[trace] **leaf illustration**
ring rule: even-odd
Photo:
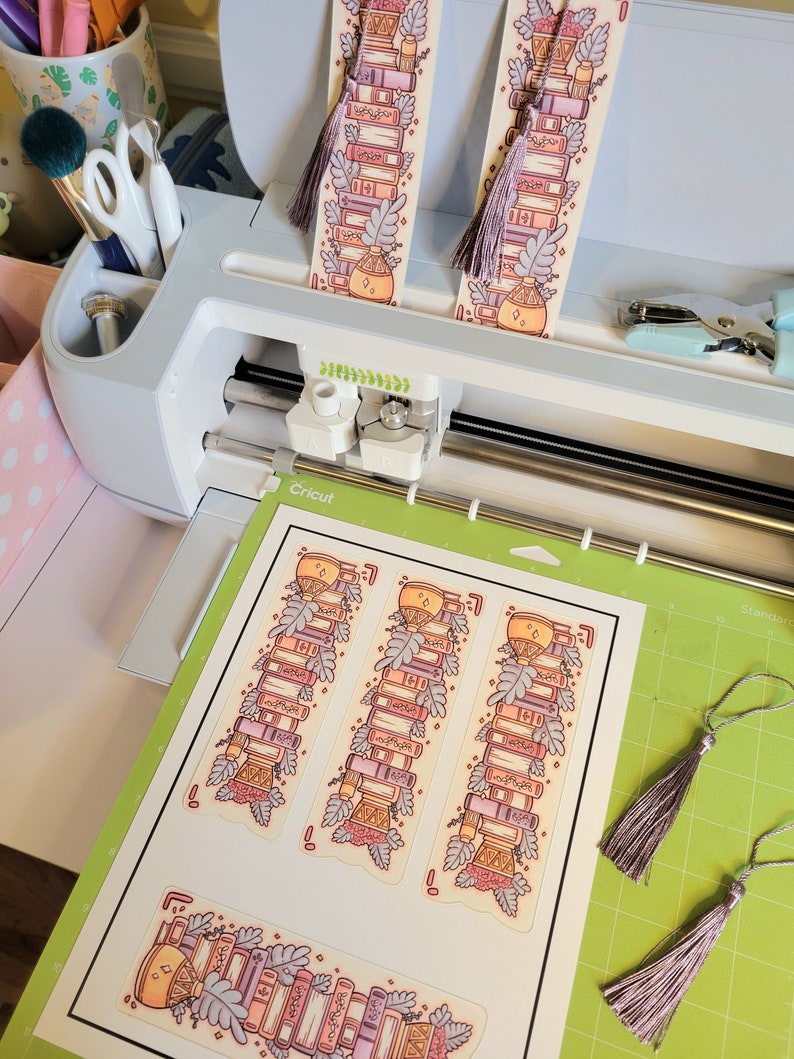
[[[372,861],[378,868],[384,871],[388,870],[390,862],[391,850],[387,842],[382,842],[372,844],[368,847]]]
[[[293,748],[286,748],[281,763],[281,772],[285,775],[294,775],[297,769],[297,751]]]
[[[214,760],[213,764],[206,782],[206,786],[217,785],[223,783],[234,776],[238,768],[238,762],[232,760],[228,760],[224,755],[218,755]]]
[[[594,8],[585,8],[572,15],[572,21],[580,25],[585,30],[589,29],[596,16],[596,12]]]
[[[330,795],[325,808],[322,823],[322,827],[328,827],[335,826],[349,817],[352,811],[353,806],[350,800],[342,799],[337,792]]]
[[[521,251],[518,263],[515,270],[517,275],[534,278],[541,283],[547,282],[550,277],[559,242],[567,232],[567,224],[563,223],[551,232],[544,229],[538,232],[537,236],[527,238],[525,249]]]
[[[563,647],[565,662],[572,668],[580,668],[582,664],[581,655],[577,646],[575,645]]]
[[[251,717],[258,713],[258,708],[259,693],[258,689],[254,688],[245,695],[240,707],[240,713],[244,716]]]
[[[447,653],[442,656],[441,665],[443,672],[447,675],[452,676],[457,675],[459,668],[459,661],[458,656],[452,653]]]
[[[266,962],[267,967],[275,971],[281,983],[287,985],[293,984],[296,973],[308,964],[308,955],[311,951],[309,946],[284,945],[279,943],[268,948],[268,958]]]
[[[433,1026],[442,1027],[451,1021],[451,1013],[447,1004],[443,1004],[429,1015],[428,1020]]]
[[[475,850],[473,842],[464,841],[459,835],[452,835],[448,841],[444,865],[444,870],[449,871],[454,870],[469,862],[473,858]]]
[[[469,874],[466,868],[462,868],[455,878],[455,885],[462,888],[468,888],[476,884],[474,877]]]
[[[302,685],[298,694],[298,697],[300,700],[311,701],[313,697],[313,690],[312,686],[308,685]]]
[[[584,122],[578,121],[571,121],[565,129],[565,134],[568,139],[565,152],[569,157],[573,158],[581,149],[586,131],[586,126]]]
[[[314,657],[310,659],[307,665],[307,669],[311,672],[316,672],[319,681],[327,683],[332,682],[334,678],[336,665],[336,654],[333,648],[322,647]]]
[[[329,165],[333,186],[338,191],[351,191],[351,181],[358,176],[360,167],[358,162],[349,159],[339,150],[332,153]]]
[[[268,634],[271,639],[281,634],[293,636],[302,631],[306,624],[312,620],[319,609],[319,604],[312,600],[305,600],[295,595],[288,600],[281,614],[279,622]]]
[[[206,1020],[212,1027],[217,1025],[226,1030],[230,1029],[236,1041],[241,1044],[247,1044],[247,1037],[240,1021],[248,1016],[247,1008],[239,1002],[242,995],[239,990],[233,988],[229,981],[221,979],[217,971],[212,971],[205,977],[201,996],[193,1000],[191,1007],[192,1013],[200,1020]]]
[[[503,912],[511,918],[516,916],[518,902],[516,893],[511,887],[494,890],[494,895],[498,905]]]
[[[467,785],[468,790],[477,793],[485,791],[488,785],[485,779],[485,775],[487,768],[487,764],[481,760],[472,768]]]
[[[328,974],[315,974],[312,980],[311,988],[318,992],[325,994],[330,991],[331,983],[331,976]]]
[[[403,158],[403,162],[400,169],[400,176],[402,176],[409,170],[414,158],[414,152],[405,151]]]
[[[409,127],[413,121],[415,110],[415,102],[413,94],[399,94],[394,98],[393,105],[399,110],[399,117],[398,122],[400,127],[404,129]]]
[[[360,132],[358,125],[352,124],[345,125],[345,138],[348,143],[355,143],[358,141]]]
[[[355,753],[366,753],[371,747],[368,738],[370,729],[368,725],[362,724],[355,732],[351,741],[351,750]]]
[[[228,801],[234,799],[234,793],[228,786],[224,785],[217,790],[215,794],[215,799],[222,802]]]
[[[422,42],[427,32],[427,0],[415,0],[414,4],[409,8],[402,17],[399,24],[399,32],[404,37],[410,35],[414,36],[417,42]]]
[[[573,692],[570,688],[562,688],[558,690],[557,702],[561,710],[568,712],[575,710],[575,700]]]
[[[268,1050],[275,1059],[289,1059],[290,1055],[289,1051],[282,1048],[273,1041],[267,1040],[265,1043]]]
[[[50,65],[43,68],[42,73],[51,79],[64,97],[69,95],[72,87],[71,80],[67,71],[64,67],[57,65]]]
[[[337,225],[342,223],[342,217],[341,208],[337,200],[333,199],[326,202],[324,209],[326,221],[329,226]]]
[[[409,816],[413,815],[413,792],[407,788],[401,788],[394,805],[397,813],[404,816]]]
[[[471,1035],[473,1027],[469,1024],[461,1022],[455,1022],[449,1021],[444,1027],[446,1049],[449,1052],[453,1051],[460,1047],[468,1041]]]
[[[511,88],[518,91],[523,91],[525,86],[526,77],[529,72],[529,64],[524,60],[513,57],[508,61],[509,75],[509,79]]]
[[[157,92],[154,84],[151,84],[147,92],[147,101],[150,106],[154,105],[157,99]]]
[[[568,187],[561,203],[561,207],[565,206],[574,196],[580,185],[579,181],[572,180],[568,182]]]
[[[238,947],[250,950],[258,946],[261,941],[263,936],[261,927],[241,927],[236,932],[236,939],[235,943]]]
[[[533,680],[537,675],[537,671],[530,665],[521,665],[515,661],[507,661],[502,665],[499,678],[497,682],[497,691],[491,694],[487,701],[488,706],[493,706],[502,701],[509,705],[517,698],[523,697],[529,690]]]
[[[537,836],[535,830],[531,829],[522,829],[522,833],[518,849],[522,855],[531,859],[538,859],[538,849]]]
[[[332,841],[339,843],[344,843],[352,841],[352,834],[341,825],[332,833]]]
[[[545,776],[545,767],[544,762],[540,759],[535,758],[529,759],[528,768],[529,766],[529,771],[532,775],[541,776]]]
[[[420,633],[408,630],[405,626],[397,626],[392,630],[382,657],[376,662],[374,668],[380,670],[387,668],[399,669],[411,663],[415,654],[425,642],[424,636]]]
[[[530,891],[530,887],[529,883],[525,877],[521,872],[516,872],[513,877],[511,884],[516,893],[520,896]]]
[[[360,0],[343,0],[344,5],[352,15],[357,16],[359,12],[360,8]]]
[[[345,586],[345,591],[348,597],[352,602],[359,603],[361,602],[362,598],[361,588],[359,584],[347,583]]]
[[[257,824],[261,827],[266,827],[269,825],[272,809],[271,803],[267,799],[250,803],[250,810],[253,817]]]
[[[607,52],[609,33],[609,23],[605,23],[589,32],[579,43],[576,49],[575,57],[579,62],[588,61],[592,63],[594,68],[603,64]]]
[[[214,913],[209,912],[205,913],[197,913],[191,914],[188,918],[188,926],[185,934],[193,936],[199,936],[205,933],[211,928],[214,918]]]
[[[446,708],[447,690],[445,684],[442,682],[431,681],[426,689],[417,698],[417,703],[427,708],[431,716],[436,717],[446,717]]]
[[[467,635],[469,630],[468,621],[465,614],[455,614],[450,616],[450,624],[456,632],[462,635]]]
[[[365,231],[361,238],[363,244],[371,247],[379,246],[385,253],[389,253],[393,250],[399,223],[399,213],[406,201],[406,196],[402,193],[393,202],[383,198],[379,206],[373,208],[370,218],[365,225]]]
[[[392,850],[402,847],[404,845],[404,841],[398,831],[394,828],[390,828],[386,835],[385,841],[388,846]]]
[[[334,639],[339,642],[346,642],[349,640],[350,632],[350,626],[348,620],[343,620],[337,622],[334,628]]]
[[[475,737],[476,741],[485,742],[487,741],[487,733],[491,730],[492,726],[492,721],[487,721],[482,726]]]
[[[414,1008],[416,1004],[416,993],[413,991],[393,991],[387,995],[386,1004],[387,1007],[402,1014],[409,1014]]]
[[[473,304],[484,304],[487,300],[487,289],[481,280],[468,280],[469,295]]]
[[[92,67],[86,66],[81,71],[79,75],[80,80],[85,84],[89,86],[92,86],[96,84],[98,79],[96,71]]]
[[[344,33],[340,35],[340,47],[343,57],[347,63],[354,59],[357,53],[357,48],[355,40],[352,34],[348,33]]]
[[[543,725],[533,731],[533,738],[538,742],[547,747],[549,754],[562,756],[565,752],[564,725],[558,718],[545,718]]]

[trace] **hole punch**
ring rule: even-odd
[[[593,529],[589,526],[584,529],[581,541],[579,546],[582,551],[587,551],[590,546],[593,534]]]
[[[479,498],[473,498],[470,503],[467,515],[468,520],[473,522],[476,521],[478,511],[480,502]]]

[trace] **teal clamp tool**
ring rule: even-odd
[[[631,348],[697,360],[709,360],[712,352],[719,350],[736,352],[757,358],[768,365],[772,376],[794,381],[794,289],[786,289],[773,292],[770,301],[745,307],[730,300],[699,293],[669,295],[656,300],[635,300],[625,309],[617,310],[620,325],[627,328],[625,342]]]

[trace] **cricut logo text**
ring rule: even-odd
[[[332,504],[334,499],[334,492],[326,493],[322,493],[317,490],[311,488],[300,482],[295,481],[290,485],[290,495],[305,497],[310,500],[325,504]]]

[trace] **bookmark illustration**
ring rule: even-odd
[[[463,1059],[473,1056],[485,1025],[485,1013],[477,1006],[270,925],[254,917],[245,916],[185,892],[173,891],[166,893],[133,966],[119,1007],[127,1014],[226,1056],[312,1056],[405,1059],[455,1055]]]
[[[236,688],[224,706],[184,802],[188,810],[217,813],[235,821],[243,821],[254,830],[276,838],[281,826],[273,820],[273,811],[285,805],[299,777],[301,763],[312,746],[330,698],[330,689],[346,654],[344,647],[358,621],[378,568],[370,563],[363,569],[345,557],[303,546],[293,556],[285,584],[276,591],[275,607],[257,633],[253,653],[241,668]]]
[[[336,100],[306,173],[313,166],[320,181],[311,281],[314,288],[379,303],[400,304],[418,201],[422,163],[429,118],[442,5],[441,0],[333,0],[331,98]],[[306,188],[299,186],[290,209],[291,221],[305,232],[314,203]]]
[[[392,590],[388,607],[331,756],[325,782],[319,790],[304,833],[302,848],[313,855],[330,856],[361,866],[375,876],[396,883],[402,875],[405,858],[410,847],[444,733],[444,722],[452,707],[471,638],[483,601],[482,596],[463,593],[460,589],[404,574]]]
[[[452,265],[464,270],[456,308],[457,319],[528,335],[548,337],[553,334],[570,269],[629,14],[630,0],[596,0],[583,6],[566,0],[563,14],[546,0],[508,0],[497,82],[485,151],[478,211],[451,258]]]
[[[491,663],[484,675],[475,707],[440,823],[425,881],[425,892],[435,900],[461,902],[475,910],[486,911],[520,931],[531,928],[566,773],[568,754],[580,723],[580,709],[596,634],[595,628],[548,612],[530,611],[511,603],[506,608],[491,650]]]

